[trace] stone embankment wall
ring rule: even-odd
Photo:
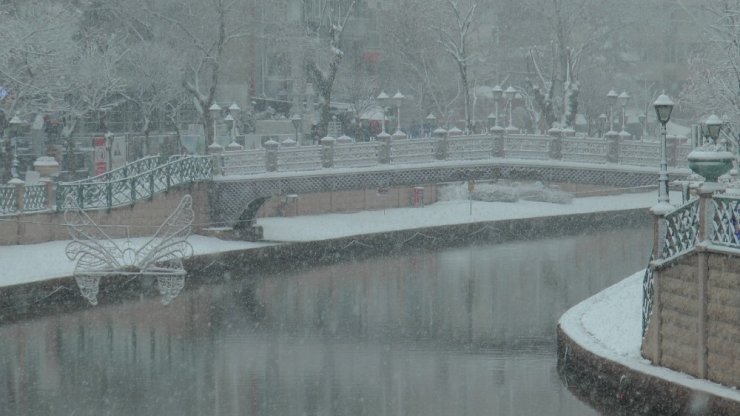
[[[135,205],[109,209],[86,211],[87,215],[111,237],[116,238],[130,236],[134,237],[152,235],[174,210],[184,195],[189,193],[192,197],[195,214],[194,222],[196,231],[201,225],[210,222],[210,206],[207,194],[207,183],[197,183],[190,187],[176,188],[165,194],[157,194],[150,200],[137,202]],[[57,240],[64,240],[70,238],[65,222],[63,212],[44,212],[35,214],[23,214],[11,216],[4,216],[0,218],[0,245],[31,244]]]
[[[740,387],[740,258],[713,249],[701,249],[655,269],[654,304],[642,348],[643,355],[654,363],[701,378],[705,378],[729,386]]]
[[[257,217],[275,217],[282,216],[287,217],[305,215],[317,215],[330,213],[347,212],[428,205],[437,201],[437,184],[427,184],[419,187],[392,187],[382,190],[376,188],[348,191],[307,193],[294,196],[281,195],[269,198],[258,212]]]

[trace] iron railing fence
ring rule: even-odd
[[[75,183],[61,183],[57,185],[56,196],[56,207],[57,211],[75,208],[74,206],[67,206],[67,196],[71,195],[77,206],[82,209],[93,209],[110,208],[132,204],[138,201],[151,198],[154,194],[166,192],[174,186],[212,179],[213,174],[212,159],[208,156],[188,156],[175,159],[165,164],[157,166],[153,169],[131,176],[115,180],[103,182]]]
[[[162,163],[162,158],[158,155],[151,155],[126,164],[122,166],[99,175],[66,183],[87,183],[107,181],[113,181],[137,175],[144,172],[152,170]]]

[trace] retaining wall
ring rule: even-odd
[[[653,363],[686,373],[699,378],[704,378],[732,387],[740,387],[740,260],[735,253],[723,253],[722,249],[700,248],[656,268],[654,278],[654,303],[642,347],[642,354]]]
[[[206,190],[208,185],[204,183],[196,183],[189,187],[181,187],[171,190],[167,193],[155,195],[151,200],[140,201],[133,205],[111,209],[90,210],[86,212],[95,223],[102,227],[109,236],[116,238],[130,236],[134,237],[152,235],[161,224],[175,209],[184,195],[188,194],[192,195],[195,214],[194,224],[204,224],[210,221],[210,205]],[[31,244],[57,240],[65,240],[70,238],[64,219],[64,213],[52,211],[33,214],[23,214],[0,217],[0,245]],[[120,225],[125,223],[128,227]]]

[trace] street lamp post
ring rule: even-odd
[[[107,153],[107,170],[108,172],[112,170],[112,148],[114,137],[112,133],[108,132],[104,134],[105,140],[105,145]]]
[[[504,92],[504,94],[508,102],[509,119],[509,123],[507,129],[509,130],[513,129],[512,116],[512,104],[514,96],[516,92],[516,90],[511,86],[509,86]]]
[[[210,144],[206,143],[207,148],[208,152],[217,153],[221,150],[221,146],[217,143],[216,138],[217,131],[216,128],[216,117],[220,116],[222,109],[222,107],[218,105],[215,101],[209,108],[212,118],[212,130],[213,134],[212,139],[212,143]]]
[[[237,143],[236,139],[238,134],[238,127],[237,122],[238,112],[242,109],[234,102],[227,108],[228,114],[223,118],[228,127],[231,140],[227,146],[227,150],[232,151],[236,151],[243,150],[243,146]]]
[[[299,144],[299,130],[302,126],[302,118],[299,113],[298,115],[297,113],[291,117],[291,121],[293,126],[295,130],[295,138],[296,144]]]
[[[386,122],[385,115],[385,105],[390,97],[383,91],[380,91],[382,92],[378,95],[376,99],[381,106],[382,114],[382,133],[386,133],[385,126]]]
[[[613,132],[613,107],[616,103],[618,99],[618,95],[612,88],[607,94],[607,102],[609,106],[609,130]]]
[[[622,110],[621,131],[625,131],[625,126],[626,106],[628,103],[630,98],[629,94],[624,91],[620,94],[619,93],[618,99],[621,105]]]
[[[401,132],[400,125],[400,106],[402,102],[405,98],[406,97],[402,95],[400,91],[397,91],[397,92],[392,98],[394,104],[395,104],[397,111],[397,132]]]
[[[669,204],[668,183],[668,177],[666,153],[667,153],[666,144],[667,129],[666,126],[670,118],[674,103],[667,95],[661,94],[656,100],[653,105],[655,109],[658,121],[661,123],[661,138],[660,136],[661,154],[659,176],[659,185],[658,204],[653,210],[657,213],[666,213],[673,209]]]
[[[10,142],[12,149],[12,156],[11,169],[10,171],[12,179],[18,179],[19,177],[18,169],[19,163],[17,156],[18,138],[17,138],[19,129],[23,122],[16,113],[9,122],[11,129],[11,135]]]
[[[500,85],[496,84],[492,89],[492,94],[494,99],[495,115],[495,125],[493,126],[498,126],[499,116],[499,102],[503,94],[503,91]]]

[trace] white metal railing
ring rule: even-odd
[[[334,148],[334,156],[333,165],[336,167],[360,167],[373,166],[378,164],[378,142],[363,142],[352,144],[336,144]]]
[[[624,164],[640,166],[656,166],[660,159],[660,147],[658,142],[626,141],[622,141],[620,145],[619,154],[619,163]]]
[[[435,141],[432,139],[415,139],[411,140],[405,140],[392,142],[391,151],[391,162],[395,164],[412,163],[421,163],[433,161],[435,157]]]
[[[548,136],[525,135],[517,134],[515,135],[509,135],[505,137],[505,151],[506,157],[525,159],[531,159],[544,160],[549,159],[549,144],[552,138]]]
[[[223,162],[222,170],[224,175],[252,174],[265,172],[266,168],[265,153],[263,149],[255,149],[257,150],[234,151],[224,153],[222,158]]]
[[[562,160],[571,161],[597,163],[602,163],[607,162],[608,144],[604,139],[592,138],[576,138],[570,137],[562,139],[561,156]]]
[[[447,160],[471,160],[488,158],[492,156],[493,142],[493,138],[489,136],[457,136],[459,137],[450,138],[448,142],[448,151]]]
[[[322,168],[322,146],[318,145],[313,145],[309,146],[278,147],[278,170],[287,171],[302,171],[317,170]]]

